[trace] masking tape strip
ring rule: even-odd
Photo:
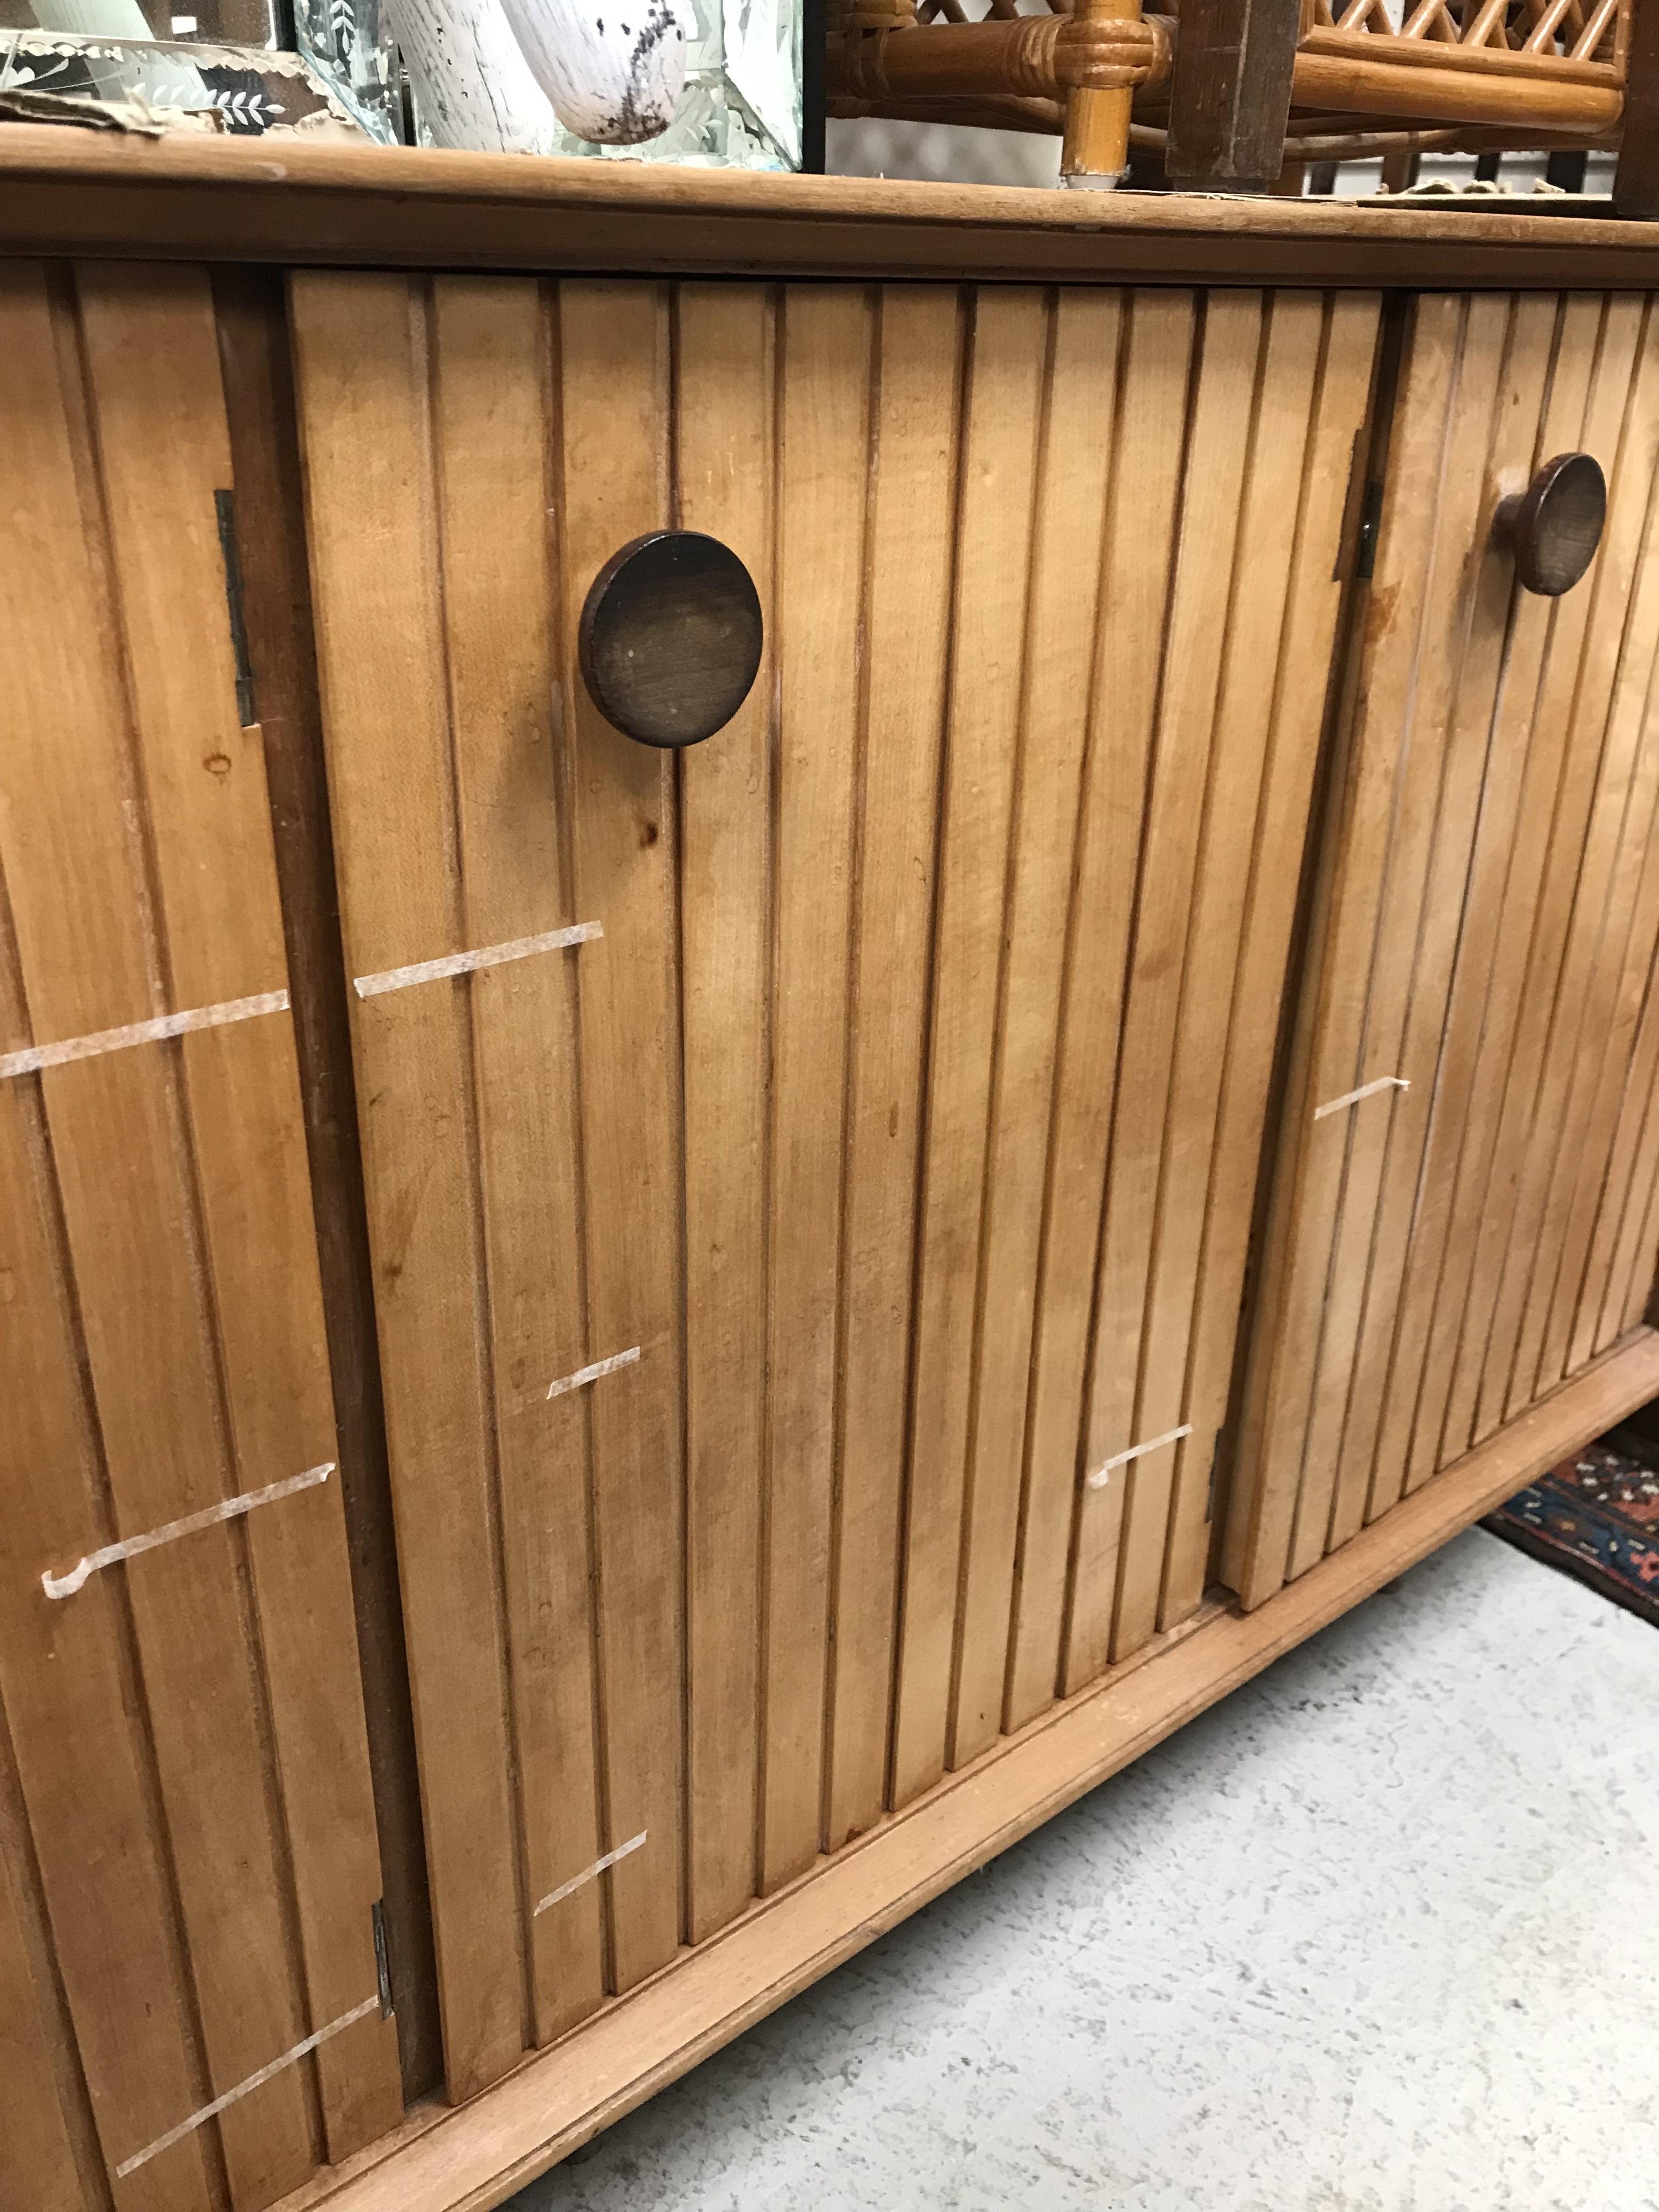
[[[312,2035],[156,2139],[150,2145],[116,2166],[116,2178],[124,2178],[295,2063],[349,2026],[381,2008],[377,1993]]]
[[[1312,1118],[1316,1121],[1376,1094],[1392,1088],[1405,1090],[1410,1087],[1409,1079],[1385,1075],[1321,1105],[1315,1109]]]
[[[165,1524],[151,1531],[105,1547],[83,1558],[61,1577],[43,1572],[42,1584],[48,1597],[58,1601],[79,1591],[95,1571],[143,1553],[188,1534],[243,1515],[261,1505],[325,1482],[337,1463],[328,1462],[262,1488],[231,1498],[217,1504]]]
[[[585,922],[529,937],[507,941],[479,951],[459,953],[354,979],[356,991],[362,999],[431,981],[462,975],[520,960],[543,952],[567,948],[603,937],[601,923]]]
[[[0,1055],[0,1079],[30,1073],[47,1067],[289,1009],[290,994],[284,989],[153,1018],[146,1021],[56,1042],[27,1048]]]
[[[533,1908],[532,1917],[560,1901],[638,1849],[646,1842],[647,1832],[641,1831],[617,1849],[601,1857],[592,1865],[548,1894]]]
[[[605,1376],[639,1361],[641,1356],[641,1348],[636,1346],[581,1368],[567,1376],[556,1379],[547,1388],[546,1397],[550,1400],[581,1388]]]
[[[1186,1424],[1110,1457],[1086,1478],[1089,1487],[1103,1487],[1114,1469],[1137,1458],[1189,1435],[1192,1431],[1192,1424]]]

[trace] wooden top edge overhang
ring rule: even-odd
[[[1054,282],[1218,283],[1425,287],[1649,288],[1659,281],[1659,223],[1385,207],[1331,200],[1106,193],[827,177],[289,141],[119,138],[68,126],[0,125],[0,252],[328,264],[723,276]]]

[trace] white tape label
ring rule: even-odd
[[[381,2011],[378,1993],[335,2020],[180,2123],[116,2167],[117,2179],[124,2178],[297,2061],[346,2027],[371,2014]]]
[[[638,1362],[641,1356],[641,1348],[637,1346],[593,1363],[550,1383],[544,1395],[550,1400],[584,1387],[610,1374]]]
[[[1312,1118],[1316,1121],[1382,1092],[1393,1089],[1406,1090],[1411,1088],[1409,1079],[1386,1075],[1329,1101],[1316,1109]]]
[[[0,1079],[14,1077],[92,1057],[289,1009],[290,1000],[286,989],[175,1013],[58,1042],[38,1045],[0,1054]]]
[[[598,922],[586,922],[476,950],[354,978],[355,990],[363,999],[429,981],[489,969],[548,951],[565,949],[602,938],[604,927]]]
[[[188,1534],[250,1512],[257,1507],[325,1482],[336,1466],[330,1462],[253,1492],[243,1493],[145,1533],[103,1547],[86,1556],[60,1577],[43,1572],[41,1582],[48,1598],[60,1601],[80,1590],[94,1572],[120,1561],[129,1559]]]
[[[643,1845],[648,1832],[641,1831],[626,1842],[543,1898],[533,1909],[533,1917],[567,1897]]]
[[[1097,1488],[1104,1486],[1115,1469],[1158,1449],[1177,1441],[1192,1433],[1192,1425],[1187,1424],[1111,1456],[1086,1478],[1088,1487]]]

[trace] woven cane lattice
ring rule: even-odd
[[[1510,53],[1578,62],[1623,64],[1631,0],[1353,0],[1334,8],[1331,0],[1304,0],[1303,28],[1367,33],[1380,42],[1419,44],[1446,48],[1445,64],[1455,69],[1458,53],[1481,50],[1496,56]]]

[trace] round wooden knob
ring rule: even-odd
[[[680,748],[705,739],[728,722],[748,695],[758,670],[763,642],[763,613],[754,582],[740,558],[719,540],[698,532],[672,531],[648,533],[623,546],[603,567],[587,593],[580,625],[580,662],[588,690],[605,719],[624,734],[655,747]]]
[[[1518,580],[1525,589],[1541,595],[1561,596],[1580,580],[1598,548],[1605,522],[1607,483],[1600,464],[1589,453],[1577,453],[1557,456],[1540,468],[1526,490],[1501,501],[1494,519],[1494,536],[1513,550]]]

